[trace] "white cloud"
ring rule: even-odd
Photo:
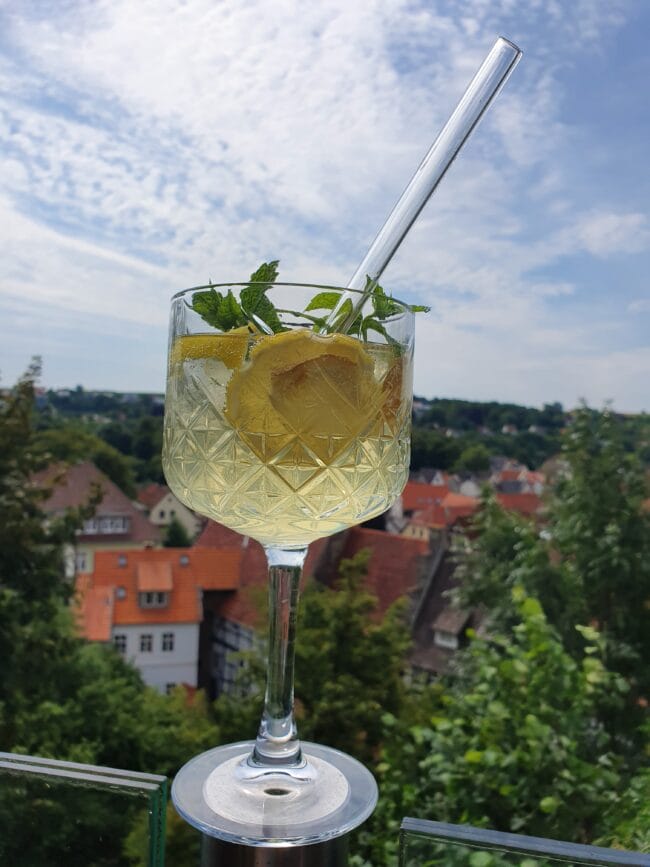
[[[646,215],[639,213],[624,214],[606,213],[596,213],[585,218],[576,228],[575,232],[576,238],[583,246],[585,250],[595,256],[604,257],[617,253],[635,253],[650,249],[650,223]]]
[[[64,4],[55,13],[28,1],[6,10],[4,31],[16,55],[0,62],[4,96],[0,99],[2,266],[5,272],[0,292],[11,299],[28,296],[61,310],[103,317],[107,329],[125,321],[164,326],[171,291],[206,280],[241,279],[263,258],[280,255],[285,279],[343,282],[348,277],[497,34],[505,30],[528,51],[509,84],[419,220],[385,276],[399,293],[433,304],[435,344],[445,347],[444,384],[428,388],[467,394],[490,385],[514,389],[527,403],[553,385],[544,374],[545,346],[565,359],[594,345],[586,322],[579,329],[552,312],[553,300],[579,295],[579,281],[557,269],[563,258],[579,252],[602,258],[646,251],[650,233],[646,215],[603,200],[576,201],[562,156],[575,133],[562,116],[563,79],[569,58],[581,50],[598,51],[609,29],[622,22],[625,0],[598,7],[588,0],[520,4],[504,0],[467,0],[460,15],[453,4],[331,0],[315,5],[289,0],[186,0],[102,0]],[[516,370],[527,370],[528,398],[519,387]],[[421,354],[419,382],[434,361]],[[512,345],[517,364],[500,358],[504,347]]]
[[[583,398],[593,407],[601,407],[611,399],[619,411],[636,411],[647,405],[647,385],[650,366],[650,347],[616,350],[601,349],[588,329],[571,328],[552,330],[531,322],[526,330],[511,329],[505,317],[497,339],[492,333],[458,327],[450,328],[431,321],[419,320],[416,340],[420,363],[417,368],[414,385],[415,393],[424,396],[459,397],[485,401],[496,400],[532,405],[558,400],[568,407],[575,407]],[[621,381],[626,382],[626,389],[621,389]]]
[[[638,299],[630,303],[627,308],[630,313],[646,313],[650,312],[650,297]]]

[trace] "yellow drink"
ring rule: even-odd
[[[410,353],[391,345],[363,342],[345,335],[320,336],[307,329],[296,329],[271,336],[253,337],[246,328],[220,335],[202,334],[177,338],[172,347],[166,400],[163,463],[167,481],[176,495],[192,509],[258,541],[278,547],[302,547],[316,539],[357,524],[383,512],[396,500],[407,479],[409,462],[412,370]]]

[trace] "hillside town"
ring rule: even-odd
[[[649,550],[648,419],[583,408],[569,413],[454,401],[430,401],[423,417],[413,420],[414,459],[406,485],[388,512],[311,544],[305,567],[296,656],[295,715],[303,741],[328,744],[370,766],[385,794],[368,833],[367,864],[388,864],[400,818],[411,813],[472,822],[514,827],[523,814],[530,833],[612,841],[645,826],[633,799],[647,784],[642,758],[647,751]],[[146,394],[129,401],[72,390],[76,407],[58,408],[50,393],[35,411],[33,383],[28,377],[0,402],[0,478],[0,620],[4,667],[0,685],[0,733],[12,752],[172,776],[194,755],[254,733],[259,723],[269,616],[266,554],[256,541],[197,515],[180,503],[161,478],[162,415]],[[197,860],[171,821],[168,847],[183,852],[177,867],[188,867]],[[136,821],[115,815],[111,830],[120,852]],[[489,435],[505,417],[512,418],[518,433]],[[529,432],[535,417],[545,432]]]
[[[138,668],[145,683],[165,692],[179,685],[189,690],[203,689],[211,699],[232,687],[241,661],[238,652],[252,648],[260,622],[259,595],[266,585],[266,559],[259,543],[189,511],[164,484],[150,483],[142,487],[133,501],[89,461],[70,465],[53,465],[34,476],[34,484],[52,489],[43,509],[53,517],[69,509],[81,509],[95,496],[94,514],[78,528],[74,550],[68,551],[68,578],[75,582],[77,619],[82,633],[88,640],[111,644]],[[448,670],[455,651],[464,644],[466,628],[480,625],[478,612],[455,610],[448,596],[455,585],[452,543],[455,533],[467,525],[480,507],[482,490],[491,491],[501,506],[537,521],[543,521],[545,474],[504,458],[497,458],[483,477],[460,476],[437,470],[415,472],[391,511],[363,525],[312,543],[305,568],[307,578],[332,586],[342,561],[367,548],[370,552],[367,585],[379,601],[381,616],[400,598],[408,598],[408,615],[413,642],[410,663],[416,669],[434,677]],[[180,522],[191,543],[191,547],[163,547],[163,532],[173,521]]]

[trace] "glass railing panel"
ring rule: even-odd
[[[164,867],[165,818],[167,798],[167,780],[162,776],[0,752],[0,864],[15,867],[34,867],[40,865],[56,867]]]
[[[406,818],[402,822],[400,834],[400,867],[549,867],[560,862],[570,865],[592,865],[596,867],[650,867],[650,855],[639,853],[494,831],[467,826]]]

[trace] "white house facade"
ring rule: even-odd
[[[145,683],[163,693],[168,692],[175,686],[181,684],[197,687],[199,640],[199,623],[166,623],[162,624],[144,623],[133,625],[114,625],[112,629],[112,641],[117,650],[139,670]]]

